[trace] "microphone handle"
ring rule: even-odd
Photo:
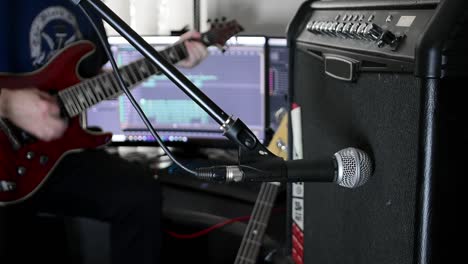
[[[256,163],[248,167],[242,167],[243,176],[241,181],[260,182],[335,182],[337,173],[337,162],[332,158],[326,158],[328,159],[310,160],[296,160],[280,161],[276,160]],[[260,169],[260,171],[255,169]]]
[[[330,158],[320,160],[290,160],[286,161],[287,181],[290,182],[332,182],[336,181],[337,164],[335,159]]]

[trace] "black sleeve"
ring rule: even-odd
[[[86,39],[94,43],[96,47],[95,52],[90,56],[84,59],[81,63],[79,67],[79,72],[82,77],[89,78],[97,75],[104,65],[107,63],[108,59],[107,55],[102,45],[110,46],[107,40],[107,35],[102,20],[95,15],[91,14],[91,16],[98,29],[99,29],[104,38],[105,43],[102,43],[99,38],[93,27],[89,24],[88,28],[90,32],[82,32]]]

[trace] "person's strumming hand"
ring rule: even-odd
[[[35,88],[15,89],[8,89],[2,88],[0,95],[0,116],[7,119],[20,128],[30,133],[39,139],[46,141],[50,141],[61,137],[67,128],[67,122],[60,117],[60,109],[55,98],[47,93],[46,93]]]

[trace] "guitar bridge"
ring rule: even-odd
[[[10,192],[15,190],[16,188],[16,183],[9,181],[0,181],[0,192]]]

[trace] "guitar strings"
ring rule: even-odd
[[[246,229],[244,232],[244,234],[238,254],[235,261],[235,264],[239,264],[243,262],[243,259],[241,259],[245,254],[246,249],[248,242],[247,244],[248,239],[250,236],[253,224],[252,219],[254,219],[256,215],[259,208],[260,203],[258,201],[262,200],[266,192],[265,193],[265,188],[267,187],[265,183],[262,183],[261,186],[260,191],[253,209],[252,214],[252,215],[249,221]]]
[[[251,221],[250,220],[245,232],[241,246],[237,257],[235,263],[240,263],[249,261],[255,261],[254,257],[257,258],[261,243],[260,239],[263,238],[267,225],[266,221],[268,220],[271,214],[271,210],[277,195],[278,187],[277,185],[269,183],[263,183],[261,187],[259,196],[253,210]],[[254,243],[255,247],[247,247],[247,245],[252,245],[252,241],[259,244],[255,244]],[[258,231],[254,234],[253,232],[254,230]],[[254,216],[259,215],[258,219]],[[253,235],[253,239],[249,238]]]
[[[259,201],[262,201],[267,192],[266,187],[267,189],[267,184],[263,183],[262,184],[260,190],[259,195],[254,206],[251,219],[250,219],[246,229],[244,235],[238,255],[235,263],[238,264],[245,262],[244,258],[248,257],[247,256],[246,252],[248,249],[248,245],[250,245],[249,238],[250,237],[255,224],[253,221],[258,213],[259,208],[261,204],[260,203]]]
[[[246,256],[252,260],[257,257],[260,249],[261,243],[261,239],[263,239],[265,231],[266,231],[267,223],[269,216],[270,216],[273,203],[272,199],[274,199],[276,195],[277,186],[272,184],[266,183],[266,189],[265,194],[266,198],[262,199],[262,201],[258,204],[261,205],[263,204],[265,206],[258,206],[261,210],[259,214],[260,216],[257,221],[253,221],[252,229],[249,234],[254,235],[255,242],[259,243],[254,245],[256,247],[248,247]],[[256,234],[252,234],[255,229],[257,232]],[[270,203],[265,204],[266,201],[270,201]]]
[[[258,219],[254,219],[252,222],[252,229],[249,233],[252,241],[256,243],[247,248],[245,256],[253,261],[257,254],[258,256],[258,251],[260,247],[260,240],[263,236],[264,231],[266,227],[265,218],[267,216],[267,212],[271,210],[270,206],[264,203],[269,200],[264,198],[259,202]],[[265,197],[271,197],[271,191],[270,184],[266,184],[266,188]]]

